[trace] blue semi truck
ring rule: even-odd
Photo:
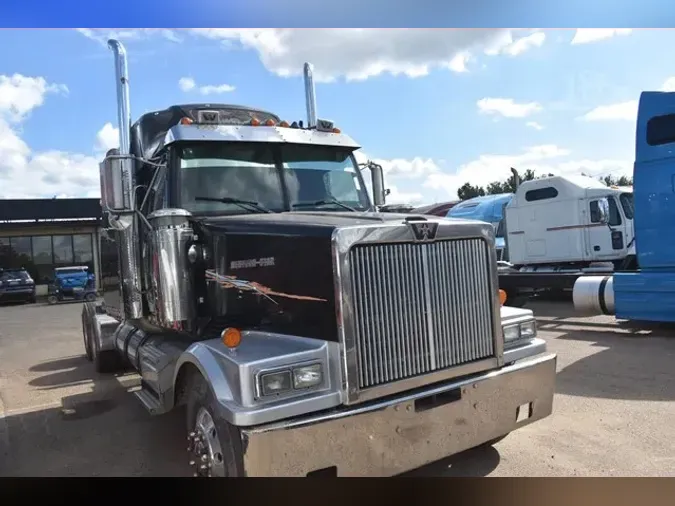
[[[580,313],[590,315],[604,314],[627,320],[653,322],[675,322],[675,196],[675,93],[646,91],[641,94],[637,119],[634,171],[633,175],[635,243],[635,260],[631,269],[604,276],[590,276],[579,278],[574,285],[573,294],[575,308]]]

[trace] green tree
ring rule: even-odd
[[[459,188],[457,193],[460,200],[465,200],[480,196],[484,196],[486,194],[484,189],[482,187],[474,186],[467,182]]]
[[[465,183],[458,191],[458,196],[460,200],[466,200],[477,196],[492,195],[504,193],[514,193],[516,188],[516,182],[513,175],[512,176],[503,181],[495,181],[488,184],[486,188],[471,185],[470,183]],[[534,171],[530,169],[526,169],[523,173],[519,173],[521,182],[534,179],[536,175]]]
[[[598,180],[607,186],[633,186],[633,181],[632,177],[622,176],[618,177],[618,178],[610,174],[609,175],[603,176],[598,177]],[[582,172],[581,174],[588,177],[593,177],[589,175]]]

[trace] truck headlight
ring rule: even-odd
[[[282,393],[288,391],[292,388],[291,371],[289,370],[282,370],[261,375],[260,380],[260,386],[262,395],[265,396]]]
[[[323,379],[321,364],[314,364],[298,367],[293,369],[293,387],[296,389],[310,388],[321,384]]]
[[[312,388],[323,384],[323,370],[321,362],[310,364],[297,366],[275,371],[264,372],[258,377],[260,395],[264,397],[279,394],[287,393],[294,390],[302,390]]]
[[[534,319],[517,324],[509,325],[503,327],[503,333],[505,344],[507,346],[522,339],[531,339],[536,337],[536,323]]]

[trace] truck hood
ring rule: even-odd
[[[294,231],[300,234],[308,233],[321,235],[321,231],[331,235],[334,229],[341,227],[379,225],[389,223],[393,225],[403,223],[407,220],[422,220],[442,222],[450,221],[458,225],[474,225],[482,222],[474,220],[454,219],[419,214],[401,213],[351,212],[292,211],[292,212],[246,214],[212,217],[203,217],[198,220],[210,229],[222,229],[234,232],[244,229],[253,233],[289,234],[294,235]]]

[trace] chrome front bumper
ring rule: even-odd
[[[518,362],[511,366],[387,401],[378,401],[365,405],[346,407],[340,410],[242,430],[245,469],[247,476],[305,476],[310,472],[336,467],[338,476],[391,476],[411,470],[479,445],[551,415],[556,373],[556,354],[547,354]]]

